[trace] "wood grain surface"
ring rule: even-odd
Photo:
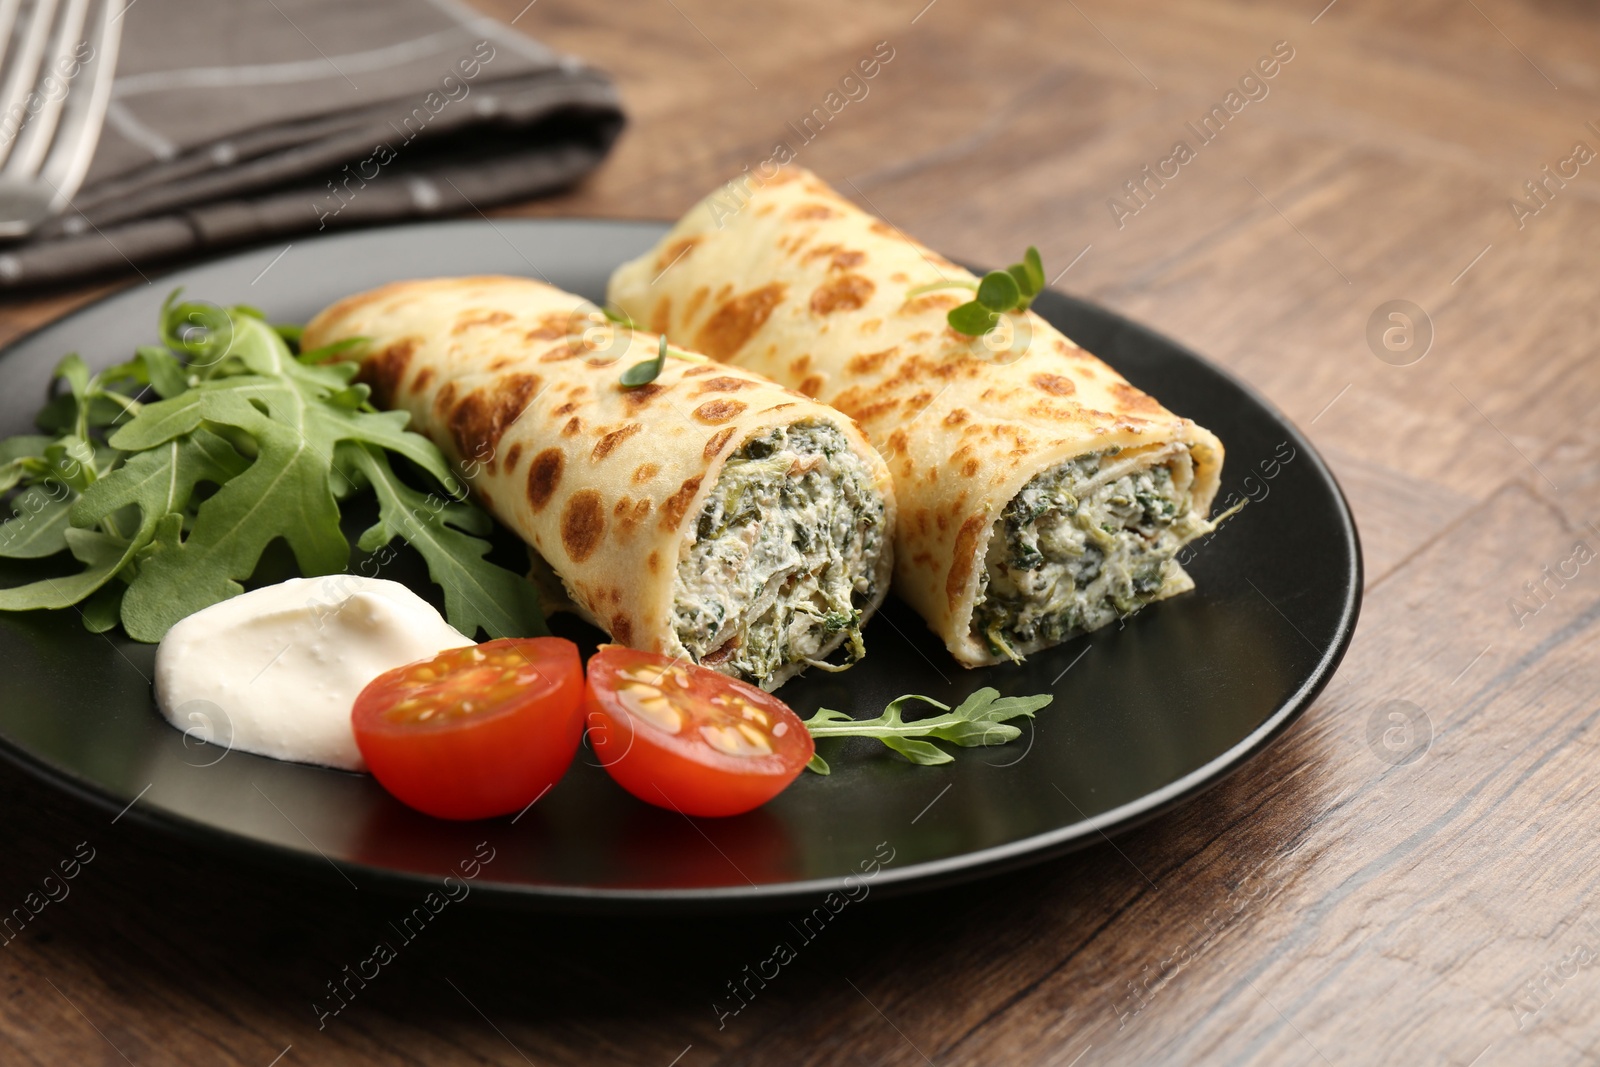
[[[1600,547],[1599,160],[1533,201],[1524,188],[1585,144],[1600,150],[1600,12],[1580,1],[1215,0],[982,4],[969,0],[718,5],[707,0],[503,0],[487,10],[616,74],[633,120],[612,160],[582,187],[511,214],[670,217],[771,150],[881,40],[894,58],[798,155],[802,163],[954,259],[1002,264],[1037,242],[1059,287],[1108,305],[1192,346],[1246,378],[1301,425],[1329,459],[1352,501],[1367,552],[1367,604],[1344,666],[1312,710],[1269,752],[1214,791],[1132,834],[1024,872],[930,895],[849,909],[737,1015],[719,1020],[712,1002],[781,935],[782,916],[596,923],[448,912],[321,1030],[309,1004],[344,964],[362,958],[395,903],[352,892],[337,879],[291,880],[106,817],[9,769],[0,770],[0,902],[9,909],[85,841],[95,857],[0,958],[0,1061],[42,1064],[753,1064],[1571,1064],[1600,1060],[1600,559],[1559,584],[1545,580],[1583,544]],[[1431,321],[1431,345],[1379,359],[1367,339],[1369,318],[1389,300],[1412,300]],[[1209,144],[1188,132],[1280,41],[1293,55]],[[1,341],[106,291],[102,284],[0,307]],[[1169,157],[1183,139],[1194,157],[1136,203],[1123,186]],[[1407,740],[1387,716],[1409,708],[1426,753],[1397,763]]]

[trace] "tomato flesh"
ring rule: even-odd
[[[589,660],[585,702],[590,744],[604,767],[624,789],[648,803],[690,815],[725,816],[749,811],[774,797],[799,775],[813,754],[814,744],[802,721],[783,702],[764,691],[711,670],[655,654],[606,645]]]
[[[358,747],[374,776],[389,792],[413,808],[444,819],[480,819],[520,811],[548,790],[567,771],[583,734],[583,672],[576,644],[559,638],[504,639],[446,651],[433,658],[387,671],[365,687],[353,706],[352,723]]]

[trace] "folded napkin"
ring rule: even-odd
[[[135,0],[125,10],[121,53],[106,123],[87,179],[68,211],[21,244],[0,247],[0,288],[17,288],[150,268],[174,257],[356,224],[473,211],[559,189],[597,167],[624,125],[616,92],[605,75],[453,0]]]

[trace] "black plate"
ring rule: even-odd
[[[1260,750],[1312,702],[1344,655],[1359,608],[1362,567],[1356,528],[1336,482],[1303,436],[1251,390],[1181,347],[1104,309],[1046,292],[1035,309],[1169,407],[1214,430],[1227,446],[1223,491],[1256,499],[1197,553],[1190,567],[1198,589],[1147,609],[1129,621],[1033,657],[1022,667],[959,668],[914,614],[892,600],[866,631],[870,657],[845,675],[811,674],[781,691],[802,716],[822,705],[874,713],[900,693],[922,692],[952,703],[982,685],[1010,694],[1055,693],[1056,699],[1022,740],[1001,748],[966,750],[944,767],[914,767],[864,741],[829,750],[833,776],[805,775],[767,807],[731,820],[692,820],[636,802],[585,760],[520,820],[454,825],[407,810],[367,777],[265,759],[191,742],[161,719],[149,694],[154,647],[84,632],[74,612],[0,615],[0,751],[43,778],[117,812],[274,862],[333,863],[357,882],[417,890],[451,872],[487,838],[497,853],[478,877],[477,894],[534,906],[623,910],[797,901],[860,883],[847,877],[892,854],[870,880],[877,892],[931,886],[1038,861],[1139,823],[1214,784]],[[336,298],[395,279],[471,273],[536,274],[597,300],[613,267],[654,244],[660,224],[551,220],[423,224],[317,239],[233,256],[121,292],[30,335],[0,354],[0,435],[28,432],[57,358],[71,350],[100,367],[152,339],[158,305],[174,285],[197,299],[262,306],[278,321],[301,322]],[[0,576],[9,585],[28,573],[14,566]]]

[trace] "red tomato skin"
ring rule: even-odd
[[[701,685],[733,692],[746,698],[786,726],[787,743],[778,752],[763,756],[733,756],[716,751],[693,736],[673,735],[638,722],[610,696],[612,670],[621,665],[645,663],[665,667],[675,662],[663,656],[610,646],[602,648],[589,662],[585,694],[585,717],[590,745],[606,770],[621,787],[644,802],[691,816],[722,817],[745,813],[768,802],[794,781],[814,753],[814,743],[800,718],[777,698],[745,683],[694,664],[676,663]]]
[[[372,775],[398,800],[428,815],[449,820],[483,819],[519,812],[553,786],[571,765],[584,732],[582,667],[576,644],[559,638],[514,639],[536,656],[541,672],[553,682],[548,695],[534,703],[428,723],[395,724],[383,720],[382,711],[393,703],[392,691],[384,684],[413,664],[388,672],[369,684],[358,697],[352,713],[357,743]]]

